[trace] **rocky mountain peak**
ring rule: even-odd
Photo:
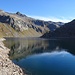
[[[26,17],[27,16],[23,14],[18,11],[19,12],[16,12],[17,15],[22,17]]]
[[[31,30],[32,30],[38,33],[39,34],[40,33],[42,35],[47,32],[52,31],[53,31],[58,28],[65,23],[57,22],[48,21],[38,20],[28,17],[26,15],[19,13],[21,12],[16,12],[15,14],[13,13],[4,12],[3,10],[0,10],[0,21],[1,23],[5,23],[12,27],[15,31],[19,32],[23,33],[21,32],[25,32]],[[30,33],[30,32],[29,31],[29,33]],[[28,34],[28,36],[29,36],[29,35]],[[34,36],[34,35],[33,34],[33,36]]]

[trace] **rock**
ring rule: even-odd
[[[20,13],[21,12],[16,12],[17,15],[23,17],[27,17],[27,16]]]
[[[1,40],[0,41],[0,46],[2,46],[3,47],[4,46],[4,49],[2,48],[0,48],[0,75],[27,75],[25,74],[24,74],[23,70],[18,66],[13,63],[9,58],[8,56],[9,50],[9,49],[5,47],[4,45]]]
[[[59,28],[60,26],[63,25],[64,23],[61,22],[43,21],[43,20],[38,20],[28,17],[26,15],[22,14],[20,12],[18,12],[14,14],[14,13],[8,13],[8,12],[5,12],[3,11],[2,10],[0,11],[0,21],[1,23],[7,23],[7,25],[5,24],[6,27],[9,29],[9,27],[8,27],[10,25],[16,31],[22,33],[24,31],[28,30],[29,31],[29,29],[32,29],[38,33],[37,35],[39,34],[41,37],[45,33],[50,31],[54,31],[55,29]],[[11,34],[13,34],[13,36],[15,35],[16,37],[17,35],[21,35],[19,33],[15,33],[14,35],[10,28],[10,30],[12,33]],[[7,34],[7,36],[10,34],[6,33]],[[42,34],[40,35],[40,33]],[[3,29],[2,29],[3,32]],[[34,35],[33,36],[34,37]],[[8,25],[8,26],[7,26]],[[33,33],[34,34],[34,33]],[[36,34],[36,33],[35,33]],[[16,34],[16,35],[15,35]],[[26,36],[26,35],[25,35]]]

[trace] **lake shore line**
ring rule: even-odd
[[[9,58],[8,54],[10,50],[11,49],[9,49],[6,47],[5,46],[3,43],[4,40],[7,40],[3,38],[0,38],[0,75],[28,75],[26,74],[25,74],[23,70],[21,70],[23,69],[13,63]]]

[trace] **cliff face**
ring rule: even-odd
[[[56,37],[60,38],[61,37],[65,38],[66,37],[71,38],[75,37],[75,20],[74,20],[70,22],[65,24],[59,28],[58,27],[55,31],[47,33],[41,37],[51,38],[49,37]]]
[[[27,37],[39,37],[43,35],[45,33],[50,31],[54,31],[55,29],[60,27],[60,26],[64,24],[60,22],[55,23],[55,22],[48,21],[38,20],[25,16],[27,15],[22,14],[19,12],[15,13],[11,13],[5,12],[1,10],[0,11],[0,21],[2,26],[3,24],[4,25],[3,29],[1,25],[1,28],[2,32],[3,30],[7,30],[9,31],[4,34],[1,35],[5,36],[9,36],[13,37],[11,36],[16,37],[20,37],[18,36]],[[6,29],[4,29],[5,26]]]

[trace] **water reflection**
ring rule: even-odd
[[[7,47],[11,49],[10,54],[9,52],[10,60],[11,58],[13,62],[21,67],[26,69],[28,71],[29,75],[31,74],[32,75],[75,75],[75,55],[74,57],[75,53],[75,39],[62,39],[58,40],[54,39],[55,40],[51,39],[53,40],[41,39],[35,38],[31,39],[19,38],[6,38],[8,39],[4,42]]]
[[[48,53],[44,53],[32,55],[22,59],[19,61],[14,60],[13,62],[21,67],[25,68],[28,72],[29,70],[29,74],[34,75],[75,75],[75,56],[74,56],[71,54],[65,51],[59,51],[61,52],[55,51],[54,52]]]
[[[10,54],[9,52],[10,58],[11,59],[17,59],[18,60],[29,55],[41,53],[48,52],[56,51],[60,51],[64,50],[69,52],[73,54],[75,54],[75,40],[74,39],[68,40],[70,39],[66,39],[62,40],[64,39],[59,40],[55,40],[57,39],[53,40],[40,39],[36,38],[38,39],[34,38],[32,39],[18,38],[6,38],[8,39],[4,42],[7,47],[11,49]]]
[[[4,42],[7,47],[11,49],[10,54],[9,52],[10,58],[11,59],[19,59],[24,57],[28,55],[39,53],[45,52],[44,51],[45,49],[46,51],[49,45],[47,41],[42,39],[43,40],[39,39],[34,39],[36,38],[32,39],[27,39],[21,38],[23,39],[19,38],[6,38],[8,39]]]

